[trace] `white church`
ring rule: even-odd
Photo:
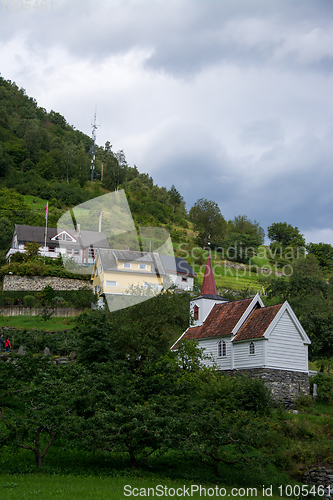
[[[231,374],[241,371],[251,377],[255,376],[264,379],[277,399],[292,400],[302,394],[309,394],[308,347],[311,342],[288,302],[271,306],[265,307],[259,295],[252,298],[230,302],[217,294],[216,286],[210,257],[208,256],[200,295],[191,300],[191,308],[194,319],[194,324],[186,330],[170,349],[176,350],[179,341],[183,339],[196,340],[208,357],[204,360],[204,364]]]

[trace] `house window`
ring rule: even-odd
[[[117,286],[117,282],[115,281],[106,280],[106,282],[105,280],[106,286]]]
[[[55,252],[55,247],[49,247],[49,252]]]
[[[181,280],[183,282],[188,282],[188,278],[186,277],[182,277]]]
[[[249,346],[249,351],[250,355],[254,355],[255,353],[255,346],[253,342],[251,342]]]
[[[124,262],[123,264],[123,268],[126,269],[131,269],[131,263],[129,262]]]
[[[199,308],[196,304],[194,307],[194,320],[198,320],[199,318]]]
[[[226,344],[224,340],[220,340],[218,343],[218,357],[225,357],[226,355]]]
[[[88,258],[94,259],[94,248],[90,247],[88,251]]]
[[[73,252],[74,254],[74,255],[78,256],[79,254],[79,250],[75,250],[75,248]]]
[[[147,265],[145,264],[139,263],[139,270],[147,270]]]
[[[72,249],[66,249],[66,254],[68,255],[72,255]]]

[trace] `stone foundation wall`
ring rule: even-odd
[[[233,370],[228,370],[221,372],[230,375],[234,375],[237,373],[244,373],[250,378],[260,378],[271,391],[274,399],[284,401],[287,406],[300,396],[303,395],[310,395],[310,386],[308,373],[264,368],[253,368],[255,369]]]
[[[324,467],[319,467],[317,468],[311,468],[304,472],[302,479],[303,483],[311,485],[317,485],[317,486],[321,485],[327,488],[330,486],[333,494],[333,469]]]
[[[93,289],[92,282],[87,280],[72,279],[66,278],[50,277],[30,276],[5,275],[3,279],[3,291],[42,291],[47,286],[51,286],[55,290],[59,291],[63,290],[68,291],[83,289]]]

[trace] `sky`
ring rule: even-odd
[[[89,135],[97,108],[96,143],[102,146],[109,140],[114,151],[123,150],[129,165],[136,165],[139,171],[148,173],[157,185],[169,188],[174,184],[184,199],[188,210],[200,197],[217,202],[226,221],[242,214],[260,223],[265,231],[273,222],[286,222],[298,228],[308,242],[333,243],[333,0],[52,0],[5,0],[0,7],[0,70],[3,78],[13,81],[46,110],[60,112],[71,125]]]

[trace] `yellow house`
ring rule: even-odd
[[[98,248],[96,257],[92,273],[92,277],[94,293],[100,296],[115,295],[125,295],[130,293],[130,289],[139,287],[143,289],[161,290],[163,287],[163,280],[165,275],[165,271],[161,260],[159,254],[155,253],[125,250],[102,249]]]

